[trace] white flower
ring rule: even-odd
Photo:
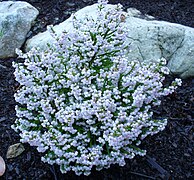
[[[170,72],[170,70],[166,67],[161,67],[161,72],[165,74],[169,74]]]
[[[78,20],[75,16],[72,19],[74,29],[70,32],[64,32],[61,36],[57,36],[52,27],[50,27],[50,32],[55,41],[48,50],[42,52],[37,49],[33,49],[29,52],[25,54],[19,52],[21,57],[25,59],[24,63],[14,63],[16,80],[22,85],[14,96],[17,103],[16,110],[17,118],[12,128],[20,133],[22,142],[27,142],[32,146],[36,146],[39,152],[43,152],[44,156],[42,160],[51,164],[59,164],[62,174],[72,170],[78,175],[89,175],[93,166],[98,170],[110,167],[111,164],[117,163],[121,166],[125,165],[125,158],[132,158],[136,155],[145,155],[146,151],[142,150],[137,147],[146,136],[152,135],[164,129],[167,122],[166,120],[158,120],[152,119],[152,107],[161,104],[159,100],[161,96],[165,96],[175,91],[177,85],[181,85],[181,80],[177,79],[168,87],[164,88],[162,84],[164,78],[163,74],[169,74],[165,59],[160,60],[155,63],[141,63],[138,61],[129,61],[126,54],[129,53],[128,45],[126,40],[128,32],[124,22],[120,19],[122,14],[124,14],[120,5],[113,9],[109,9],[105,8],[108,1],[104,0],[99,0],[97,19],[95,20],[91,17],[87,17],[82,21]]]
[[[182,85],[182,80],[178,78],[175,78],[175,81],[179,87],[180,86]]]

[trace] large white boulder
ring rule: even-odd
[[[39,13],[37,9],[30,5],[29,3],[21,1],[14,2],[12,1],[2,1],[4,2],[0,2],[0,58],[4,58],[11,57],[15,56],[15,50],[16,48],[20,48],[24,42],[26,38],[26,36],[31,27],[32,23],[35,19]]]
[[[132,53],[128,54],[129,59],[138,59],[141,61],[154,61],[163,57],[168,60],[168,66],[171,72],[184,78],[190,77],[194,76],[194,29],[192,28],[177,24],[160,21],[149,21],[142,19],[131,17],[126,21],[129,31],[130,29],[128,36],[128,40],[131,44],[131,52]]]
[[[168,63],[168,67],[170,68],[171,72],[180,76],[183,78],[194,76],[194,29],[192,28],[177,24],[160,21],[153,20],[153,18],[148,16],[144,19],[140,18],[141,16],[138,11],[132,10],[128,12],[129,16],[125,19],[129,30],[128,39],[127,39],[131,45],[131,52],[128,56],[130,60],[137,59],[141,61],[154,61],[159,59],[163,57],[167,59]],[[26,46],[26,51],[30,50],[33,47],[39,47],[42,49],[46,49],[48,43],[52,44],[53,40],[48,31],[35,36],[31,39],[27,41]],[[86,7],[80,10],[75,14],[77,18],[82,19],[84,18],[86,14],[93,17],[94,19],[96,18],[97,4]],[[54,26],[54,30],[59,36],[64,30],[69,31],[73,29],[71,21],[71,16],[70,18],[58,25]],[[116,5],[107,5],[106,9],[107,8],[114,8]]]

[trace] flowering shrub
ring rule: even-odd
[[[152,119],[152,107],[160,104],[159,98],[172,93],[181,82],[178,78],[168,87],[163,87],[162,83],[165,74],[169,74],[169,70],[166,66],[166,62],[163,58],[156,63],[141,63],[138,61],[128,61],[127,55],[129,48],[125,41],[128,33],[124,20],[125,15],[120,5],[115,8],[110,10],[105,7],[108,1],[98,1],[98,8],[97,19],[93,19],[89,17],[82,21],[78,20],[74,16],[72,21],[74,28],[71,32],[65,32],[60,36],[56,36],[54,31],[50,28],[51,35],[56,39],[53,45],[49,47],[47,51],[42,52],[37,49],[32,49],[29,53],[19,55],[25,59],[24,63],[14,63],[16,80],[22,85],[15,95],[15,98],[18,103],[16,107],[17,119],[13,128],[20,132],[21,142],[27,142],[32,146],[37,146],[37,150],[45,154],[42,160],[51,164],[55,163],[59,165],[62,173],[72,170],[78,175],[82,174],[89,175],[93,166],[98,170],[110,167],[111,164],[117,163],[121,166],[125,165],[125,158],[132,158],[136,155],[145,155],[146,151],[139,148],[138,146],[145,137],[156,133],[164,129],[167,119]]]

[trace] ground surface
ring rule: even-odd
[[[72,172],[62,175],[59,170],[58,166],[51,166],[40,161],[41,154],[25,143],[25,150],[19,157],[12,159],[6,159],[6,153],[9,146],[19,142],[19,135],[14,132],[10,127],[13,123],[15,119],[15,113],[14,109],[15,103],[13,96],[15,88],[19,85],[14,80],[12,64],[16,59],[9,59],[7,60],[0,60],[0,155],[5,159],[7,167],[6,173],[0,179],[15,180],[20,179],[39,180],[50,179],[56,180],[69,179],[67,180],[78,179],[110,180],[149,179],[194,179],[194,159],[192,150],[194,145],[193,136],[193,131],[194,119],[192,119],[194,112],[194,107],[192,106],[194,102],[194,80],[190,78],[183,81],[183,86],[178,89],[175,93],[163,99],[161,106],[154,110],[156,117],[168,117],[168,125],[164,131],[151,137],[148,137],[141,146],[147,150],[147,156],[143,157],[137,157],[132,160],[128,160],[125,167],[113,166],[109,169],[98,172],[94,170],[89,177],[77,176]],[[134,7],[138,9],[142,12],[153,16],[160,20],[164,20],[194,27],[194,0],[134,0],[112,0],[111,3],[122,3],[126,9],[129,7]],[[34,26],[28,35],[29,37],[45,29],[47,24],[56,24],[63,21],[68,18],[71,13],[81,8],[94,3],[94,0],[26,0],[39,10],[40,14]],[[169,77],[167,83],[173,78]]]

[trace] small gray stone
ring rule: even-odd
[[[7,159],[12,158],[14,158],[22,154],[25,150],[24,146],[20,143],[15,143],[17,144],[12,145],[8,148],[7,155],[6,154]]]
[[[4,159],[0,156],[0,176],[4,176],[2,175],[6,172],[5,171],[6,168]]]

